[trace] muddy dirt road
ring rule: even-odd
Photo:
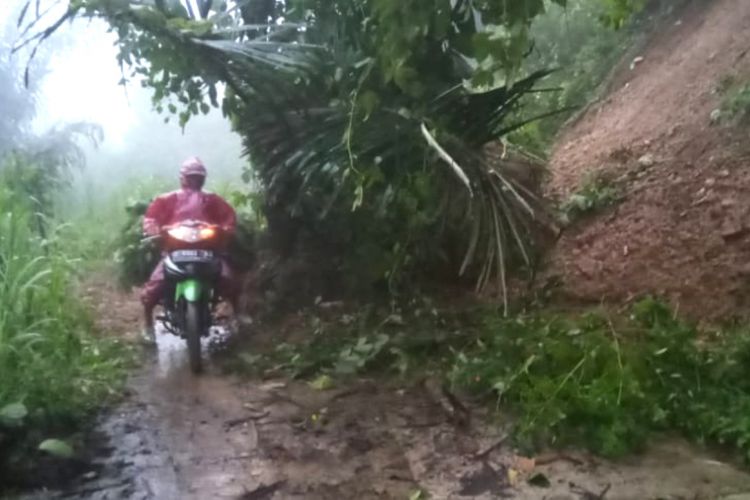
[[[145,352],[142,366],[129,379],[130,394],[125,402],[102,417],[96,431],[104,445],[90,471],[65,492],[40,492],[27,498],[134,499],[246,499],[376,499],[523,498],[534,499],[678,499],[750,498],[750,475],[700,453],[678,441],[655,443],[650,453],[615,464],[578,453],[538,456],[535,461],[516,456],[503,437],[502,424],[484,425],[482,412],[476,408],[469,427],[455,426],[420,383],[405,389],[366,379],[338,380],[332,390],[318,391],[301,382],[285,380],[242,380],[222,375],[210,362],[207,374],[195,378],[189,371],[184,345],[175,338],[160,333],[158,350]],[[138,305],[131,298],[119,296],[119,301],[130,305],[121,309],[130,325],[137,324]],[[95,297],[113,300],[97,290]],[[526,480],[536,476],[537,487]]]

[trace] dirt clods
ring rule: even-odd
[[[666,298],[683,314],[697,319],[724,320],[750,312],[750,283],[738,272],[750,257],[750,199],[745,194],[750,187],[750,152],[745,141],[746,130],[711,123],[711,113],[720,106],[719,80],[731,74],[744,79],[750,75],[750,61],[746,47],[750,46],[750,3],[743,0],[719,0],[712,2],[693,2],[680,16],[681,23],[670,23],[653,35],[634,71],[623,63],[610,86],[615,90],[564,132],[552,156],[550,189],[564,200],[591,175],[605,175],[616,180],[624,196],[620,203],[567,229],[550,259],[548,275],[562,278],[564,296],[579,302],[626,301],[649,292]]]

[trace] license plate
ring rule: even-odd
[[[172,260],[177,263],[182,262],[204,262],[213,260],[214,256],[213,251],[207,250],[178,250],[171,253]]]

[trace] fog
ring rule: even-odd
[[[115,38],[102,21],[78,19],[44,42],[39,58],[43,61],[32,67],[31,79],[36,101],[36,113],[30,127],[37,134],[60,124],[84,121],[100,124],[104,138],[97,148],[85,145],[86,165],[76,181],[77,187],[104,199],[113,192],[134,181],[145,181],[153,177],[175,180],[180,163],[188,156],[199,156],[209,168],[208,188],[239,179],[245,159],[241,158],[240,138],[230,130],[229,122],[222,117],[220,110],[213,110],[206,116],[193,117],[183,132],[174,119],[168,124],[164,123],[165,115],[160,115],[153,109],[150,90],[142,88],[138,80],[132,79],[125,85],[119,84],[123,77],[116,60]],[[0,27],[6,26],[6,38],[13,39],[16,16],[23,2],[2,0],[0,4]],[[26,65],[25,54],[13,56],[17,64]]]

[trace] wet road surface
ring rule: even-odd
[[[144,352],[144,365],[130,379],[131,394],[122,405],[101,418],[97,430],[106,445],[90,471],[65,492],[39,492],[26,498],[202,500],[207,499],[408,499],[418,491],[429,492],[432,499],[473,498],[520,498],[559,500],[596,499],[743,499],[742,492],[750,492],[750,476],[728,464],[714,460],[679,441],[658,442],[649,453],[614,464],[582,454],[553,456],[530,465],[501,440],[502,432],[497,423],[485,426],[479,409],[471,429],[460,429],[449,422],[438,406],[417,384],[408,390],[365,379],[337,380],[335,389],[318,392],[302,382],[283,380],[243,380],[218,374],[209,362],[207,373],[197,377],[190,374],[184,341],[159,331],[157,350]],[[530,486],[525,479],[539,473],[550,482],[547,487]],[[222,345],[224,335],[218,330],[204,345]]]

